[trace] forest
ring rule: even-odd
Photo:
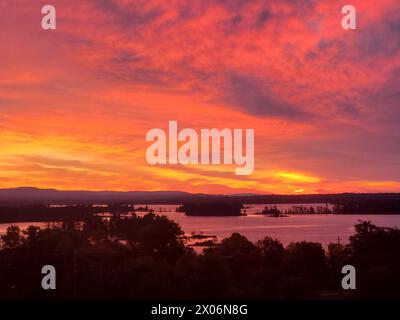
[[[89,215],[84,221],[66,220],[56,223],[50,223],[42,228],[31,226],[24,230],[11,225],[1,237],[0,264],[0,299],[208,299],[250,299],[254,300],[287,299],[400,299],[400,229],[386,228],[376,226],[367,221],[360,221],[355,227],[354,234],[347,245],[332,243],[325,249],[319,242],[294,242],[285,247],[281,242],[267,235],[255,244],[236,232],[221,241],[219,245],[205,249],[201,255],[185,244],[187,239],[180,226],[166,217],[150,212],[143,216],[131,215],[125,218],[117,214],[107,218]],[[45,265],[53,265],[57,271],[57,290],[43,290],[41,286],[41,268]],[[354,265],[357,271],[357,290],[345,290],[341,289],[342,267],[348,264]]]

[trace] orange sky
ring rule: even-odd
[[[358,30],[342,30],[341,25],[341,1],[278,1],[218,0],[168,1],[154,0],[136,1],[122,0],[48,1],[57,8],[57,31],[41,30],[41,0],[0,0],[0,188],[31,186],[46,188],[102,190],[176,190],[212,193],[237,193],[248,192],[271,193],[400,192],[400,8],[396,0],[351,1],[357,10]],[[167,129],[169,120],[177,120],[180,128],[255,128],[255,170],[251,176],[236,176],[231,166],[151,166],[146,163],[146,132],[153,127]]]

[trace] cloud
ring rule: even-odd
[[[379,59],[379,57],[385,57],[389,58],[399,54],[400,48],[399,33],[400,35],[400,8],[393,8],[387,13],[383,19],[375,22],[366,22],[361,26],[356,39],[356,44],[358,48],[358,54],[355,58],[372,59]]]
[[[268,83],[270,81],[263,81],[253,77],[241,74],[232,73],[227,78],[227,87],[224,91],[225,95],[224,102],[228,105],[236,107],[243,111],[256,116],[269,117],[279,117],[299,120],[304,119],[307,115],[299,109],[286,102],[283,98],[273,94]]]
[[[114,0],[95,0],[94,5],[100,9],[117,25],[121,28],[130,29],[137,27],[143,27],[154,22],[154,20],[161,16],[164,12],[160,6],[152,6],[148,1],[144,1],[122,2]]]

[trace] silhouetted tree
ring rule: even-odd
[[[310,288],[317,288],[321,287],[324,279],[326,269],[325,258],[325,252],[320,243],[301,241],[303,242],[292,243],[287,247],[286,254],[286,259],[287,267],[291,274],[301,277]]]
[[[265,259],[267,265],[272,267],[276,267],[281,265],[285,254],[285,250],[281,242],[277,240],[267,236],[260,240],[256,243],[257,247],[261,250]]]
[[[15,248],[21,245],[23,237],[22,239],[21,231],[19,227],[14,225],[12,225],[7,228],[6,233],[7,234],[2,235],[1,238],[3,242],[4,247],[9,248]]]
[[[387,228],[375,226],[370,221],[364,221],[355,226],[355,234],[350,237],[350,243],[348,247],[351,252],[351,257],[350,262],[356,267],[359,286],[357,291],[359,295],[363,297],[384,298],[400,298],[400,275],[398,271],[400,270],[400,230],[396,228]]]

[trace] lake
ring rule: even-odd
[[[379,226],[394,227],[400,227],[400,215],[326,215],[322,214],[308,215],[290,215],[287,217],[274,218],[255,214],[257,212],[261,212],[265,205],[246,205],[246,210],[247,216],[214,217],[187,216],[183,213],[179,212],[175,212],[177,205],[149,205],[149,208],[154,209],[157,214],[164,215],[180,224],[185,233],[189,234],[193,232],[197,234],[201,233],[205,235],[216,236],[220,240],[231,235],[232,233],[237,232],[245,236],[250,240],[254,242],[262,238],[267,235],[278,239],[285,245],[291,242],[302,241],[313,241],[322,243],[325,247],[332,242],[337,242],[339,236],[341,243],[347,243],[349,236],[354,233],[354,225],[360,220],[368,220]],[[46,226],[46,223],[35,222],[35,223],[23,222],[25,223],[14,223],[23,229],[30,225]],[[277,209],[286,210],[296,204],[279,204]],[[10,224],[0,224],[0,233],[4,233]]]

